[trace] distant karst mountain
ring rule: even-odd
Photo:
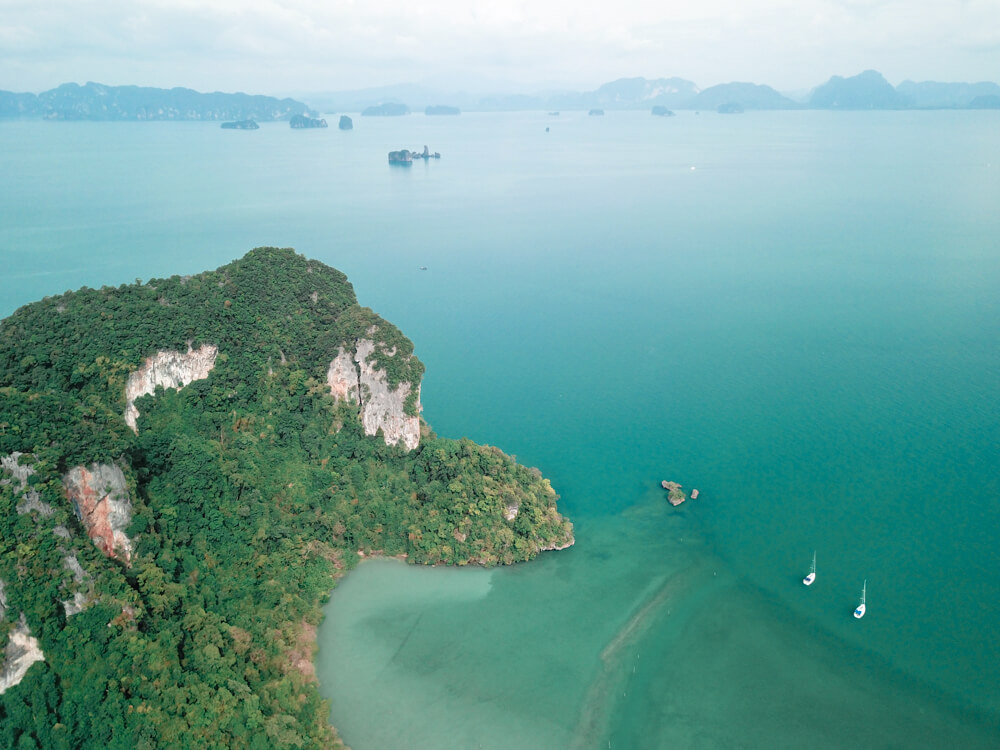
[[[896,90],[911,101],[913,106],[920,108],[969,108],[979,97],[1000,97],[1000,86],[991,82],[969,83],[950,83],[926,81],[920,83],[907,80],[897,86]]]
[[[731,104],[738,104],[744,109],[797,109],[803,107],[769,86],[750,83],[734,82],[726,84],[722,84],[703,90],[687,103],[687,107],[706,110],[715,109],[721,106]]]
[[[632,78],[620,79],[603,85],[589,95],[591,106],[599,106],[607,108],[646,108],[655,105],[671,107],[681,106],[699,93],[699,88],[692,82],[681,78],[673,77],[650,80],[643,78]]]
[[[165,89],[134,86],[110,86],[89,82],[82,86],[75,83],[67,83],[38,95],[0,91],[0,118],[41,118],[55,120],[94,120],[99,121],[154,120],[265,121],[286,120],[295,115],[316,115],[304,104],[289,98],[279,99],[273,97],[240,93],[202,93],[186,88]]]
[[[826,83],[816,88],[809,99],[809,107],[815,109],[845,109],[852,110],[875,109],[903,109],[912,105],[912,100],[898,91],[877,71],[867,70],[855,76],[847,78],[835,75]]]

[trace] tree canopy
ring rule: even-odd
[[[311,672],[311,636],[335,582],[365,554],[405,555],[413,563],[461,565],[515,563],[572,540],[571,525],[557,512],[557,495],[539,472],[520,465],[497,448],[438,437],[424,424],[420,446],[411,452],[364,433],[356,405],[334,400],[325,381],[326,369],[340,348],[365,335],[380,343],[372,357],[391,383],[418,385],[424,369],[401,331],[360,304],[344,274],[286,249],[259,248],[227,266],[200,275],[70,292],[25,306],[0,323],[0,457],[20,452],[20,465],[32,465],[27,487],[0,471],[0,581],[4,581],[8,613],[0,623],[0,644],[22,611],[46,656],[0,698],[0,745],[13,748],[327,748],[340,746]],[[91,541],[67,499],[62,479],[71,466],[116,463],[126,475],[132,506],[130,562],[106,557]],[[137,434],[123,422],[127,377],[158,351],[183,351],[208,343],[219,348],[216,363],[208,378],[140,398]],[[29,490],[54,512],[17,511]],[[71,616],[63,603],[83,587],[88,606]],[[82,585],[66,561],[72,555],[89,577]]]

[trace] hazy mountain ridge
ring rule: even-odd
[[[929,81],[917,82],[906,80],[899,84],[895,89],[910,100],[913,106],[923,108],[944,108],[953,107],[960,108],[972,106],[976,99],[980,97],[1000,96],[1000,85],[992,82],[964,83],[946,83]]]
[[[701,92],[688,103],[698,109],[714,109],[732,103],[739,104],[745,109],[800,109],[802,105],[783,95],[776,90],[769,86],[750,83],[735,82],[711,87]]]
[[[881,74],[873,70],[869,70],[849,78],[834,76],[826,83],[816,88],[809,99],[809,107],[817,109],[903,109],[911,106],[911,100],[891,86]]]
[[[68,83],[40,94],[0,91],[0,118],[38,118],[64,120],[287,120],[296,115],[317,116],[319,112],[361,112],[371,107],[400,106],[415,112],[437,106],[455,107],[464,112],[539,110],[640,110],[660,106],[675,110],[710,110],[737,104],[745,110],[817,109],[869,109],[1000,108],[1000,85],[993,82],[915,82],[908,79],[894,88],[878,71],[868,70],[851,77],[834,76],[805,95],[792,98],[767,85],[748,82],[729,82],[702,89],[692,81],[677,77],[649,79],[641,77],[623,78],[605,83],[592,91],[549,91],[530,94],[457,92],[415,84],[399,84],[358,90],[305,94],[313,108],[295,99],[236,93],[200,93],[186,88],[160,89],[147,87]]]
[[[250,120],[265,121],[286,120],[295,115],[316,115],[307,105],[289,98],[279,99],[269,96],[240,93],[203,93],[180,87],[169,89],[133,86],[110,86],[89,82],[82,86],[69,82],[37,95],[0,91],[0,118],[35,117],[57,120]]]
[[[315,105],[341,111],[360,111],[368,107],[392,102],[409,105],[414,111],[433,105],[446,104],[470,111],[546,110],[550,111],[602,109],[609,110],[632,110],[652,108],[657,105],[679,110],[712,110],[724,105],[738,105],[747,110],[808,109],[889,109],[990,107],[993,96],[1000,96],[1000,85],[990,82],[904,82],[895,88],[877,71],[869,70],[852,77],[834,76],[805,95],[792,97],[764,84],[749,82],[728,82],[702,89],[693,82],[679,77],[648,79],[641,77],[624,78],[605,83],[592,91],[553,91],[530,94],[498,93],[479,95],[466,91],[452,92],[409,84],[304,96]]]

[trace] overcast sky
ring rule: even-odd
[[[807,90],[835,75],[849,76],[874,67],[896,85],[904,79],[958,81],[1000,80],[1000,0],[533,0],[0,0],[0,89],[38,92],[68,81],[144,85],[273,94],[332,91],[411,82],[482,91],[533,91],[550,88],[589,90],[617,77],[683,77],[704,87],[730,81],[766,83],[784,91]]]

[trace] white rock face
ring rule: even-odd
[[[28,488],[28,478],[36,473],[29,465],[20,465],[19,460],[23,453],[15,451],[7,456],[0,457],[0,468],[11,475],[13,479],[0,478],[0,484],[9,484],[13,481],[17,482],[22,496],[16,507],[16,511],[21,515],[35,510],[42,516],[51,516],[54,512],[53,507],[41,500],[37,491]]]
[[[62,602],[67,618],[83,611],[92,601],[92,578],[83,568],[74,554],[68,554],[63,559],[64,568],[73,574],[74,584],[71,598]]]
[[[343,400],[358,404],[359,373],[352,354],[341,347],[336,358],[332,361],[328,370],[328,382],[332,394],[336,400]]]
[[[341,347],[336,358],[332,361],[328,370],[327,380],[332,394],[336,399],[358,404],[365,435],[375,435],[381,428],[387,445],[397,445],[401,440],[408,451],[418,447],[420,431],[419,416],[410,416],[404,413],[404,406],[412,387],[410,383],[403,382],[394,390],[390,390],[385,372],[374,368],[367,360],[375,349],[375,342],[368,339],[358,339],[353,354]],[[417,412],[421,409],[417,384]],[[395,357],[395,351],[385,353]]]
[[[11,475],[15,481],[17,481],[21,490],[25,488],[29,477],[35,472],[31,466],[20,466],[19,460],[23,453],[16,451],[6,456],[0,456],[0,467]],[[0,480],[4,484],[9,484],[11,480],[9,478]]]
[[[133,548],[132,541],[124,534],[131,521],[131,501],[128,494],[127,483],[121,468],[113,464],[92,464],[88,467],[78,466],[71,468],[62,479],[69,499],[92,541],[109,557],[122,557],[126,562],[130,561]]]
[[[206,378],[214,367],[218,351],[216,346],[207,344],[196,350],[189,349],[187,353],[168,351],[159,352],[146,360],[142,367],[131,374],[126,385],[126,408],[124,416],[126,423],[137,433],[138,412],[133,402],[141,396],[154,393],[156,387],[179,389],[191,382]]]
[[[4,693],[7,689],[20,683],[28,670],[34,663],[45,660],[37,638],[32,637],[24,613],[22,613],[16,626],[11,632],[6,646],[4,650],[4,657],[0,667],[0,694]]]
[[[81,592],[77,591],[73,595],[72,599],[62,601],[66,618],[84,611],[88,605],[90,600],[87,596]]]

